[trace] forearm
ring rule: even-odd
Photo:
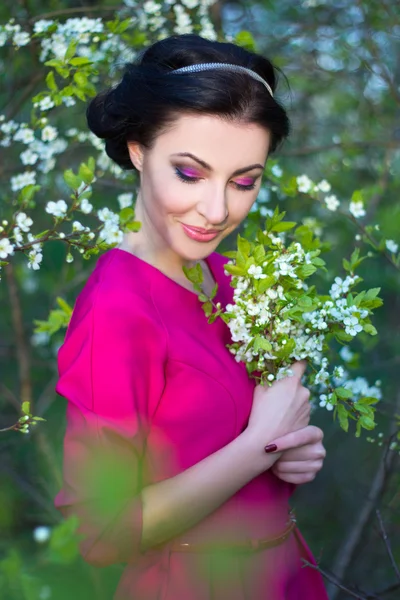
[[[192,527],[215,510],[252,479],[273,465],[278,457],[265,454],[262,447],[256,447],[249,434],[245,432],[226,446],[185,471],[174,477],[142,489],[143,508],[142,549],[145,550],[162,543]]]

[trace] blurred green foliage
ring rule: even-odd
[[[366,376],[371,383],[381,379],[384,399],[377,414],[378,428],[374,444],[346,436],[322,410],[315,414],[315,423],[323,427],[328,454],[325,467],[314,483],[297,490],[294,499],[301,528],[326,572],[333,570],[345,585],[356,585],[362,590],[392,600],[399,596],[398,582],[374,512],[380,506],[396,563],[400,564],[400,536],[399,455],[387,447],[398,430],[400,407],[399,271],[395,256],[387,255],[385,239],[400,243],[400,87],[400,13],[394,1],[306,0],[296,3],[285,0],[242,1],[217,3],[212,9],[213,21],[227,37],[264,53],[283,71],[277,96],[289,110],[293,128],[291,138],[275,157],[284,172],[284,186],[268,171],[266,179],[268,192],[249,216],[246,226],[248,234],[263,220],[266,208],[281,206],[294,221],[306,223],[330,245],[325,284],[343,272],[343,258],[350,256],[356,244],[374,256],[359,266],[365,289],[381,287],[385,309],[377,312],[375,323],[380,336],[365,338],[348,365],[353,376]],[[48,242],[40,272],[29,271],[23,259],[14,261],[12,277],[4,273],[0,288],[0,412],[2,429],[19,419],[21,402],[32,397],[34,414],[46,419],[25,437],[13,431],[0,434],[0,481],[0,596],[6,600],[93,598],[104,600],[111,598],[122,569],[120,565],[99,571],[85,564],[77,552],[74,521],[62,522],[52,502],[60,486],[65,403],[55,395],[56,356],[73,303],[97,259],[65,261],[66,249],[60,241]],[[30,120],[30,99],[47,86],[55,91],[55,81],[38,59],[38,47],[30,46],[17,51],[8,46],[0,49],[0,112],[13,119]],[[18,3],[7,1],[0,5],[0,24],[13,17],[28,30],[40,15],[57,12],[61,21],[69,16],[113,17],[114,0],[82,3],[64,0],[24,0]],[[363,198],[367,215],[358,222],[339,211],[332,212],[310,195],[297,193],[296,177],[305,173],[316,182],[326,178],[344,207],[353,199]],[[75,173],[94,149],[88,144],[64,153],[55,170],[47,175],[45,188],[38,192],[37,219],[40,226],[47,227],[42,206],[62,193],[62,173],[71,168]],[[100,180],[93,201],[97,207],[117,207],[116,194],[134,190],[134,178],[122,181],[108,176]],[[0,220],[6,217],[10,179],[20,158],[14,148],[1,148],[0,172],[2,186]],[[57,115],[55,123],[61,130],[70,127],[86,128],[83,102]],[[50,527],[48,539],[38,543],[32,535],[38,526]],[[115,65],[95,83],[98,88],[111,81],[120,65]],[[93,93],[88,73],[75,77],[75,83]],[[143,46],[147,35],[139,31],[130,41],[135,49]],[[227,240],[222,251],[231,248],[234,240]]]

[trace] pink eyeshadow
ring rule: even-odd
[[[197,177],[199,176],[199,172],[197,170],[187,167],[180,169],[183,174],[189,177]]]
[[[235,180],[235,182],[241,185],[251,185],[254,183],[254,179],[252,178],[240,178],[242,179]]]

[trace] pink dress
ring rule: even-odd
[[[186,553],[172,551],[169,543],[145,552],[140,551],[142,512],[140,491],[143,486],[177,475],[229,443],[245,429],[251,409],[254,383],[248,377],[244,365],[238,364],[225,346],[230,340],[229,328],[220,319],[209,325],[197,296],[142,260],[123,250],[113,248],[101,257],[78,298],[65,340],[58,357],[60,377],[56,389],[67,401],[67,425],[64,443],[64,484],[55,499],[55,505],[65,517],[75,513],[80,519],[80,551],[86,562],[100,567],[118,563],[127,563],[113,600],[286,600],[327,600],[322,578],[313,568],[302,566],[301,556],[313,563],[311,554],[298,531],[279,546],[246,554]],[[287,522],[288,500],[293,488],[268,471],[253,479],[211,515],[179,537],[180,541],[193,543],[273,537],[284,531]],[[232,298],[232,289],[223,268],[226,259],[215,252],[206,260],[220,288],[216,300],[226,305]],[[110,473],[110,465],[117,465],[115,479],[110,477],[110,490],[96,494],[96,477]]]

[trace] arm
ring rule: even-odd
[[[216,509],[252,479],[272,466],[279,456],[266,454],[262,446],[254,441],[247,430],[232,442],[175,477],[147,487],[142,490],[143,508],[142,549],[146,549],[164,542],[193,526]]]

